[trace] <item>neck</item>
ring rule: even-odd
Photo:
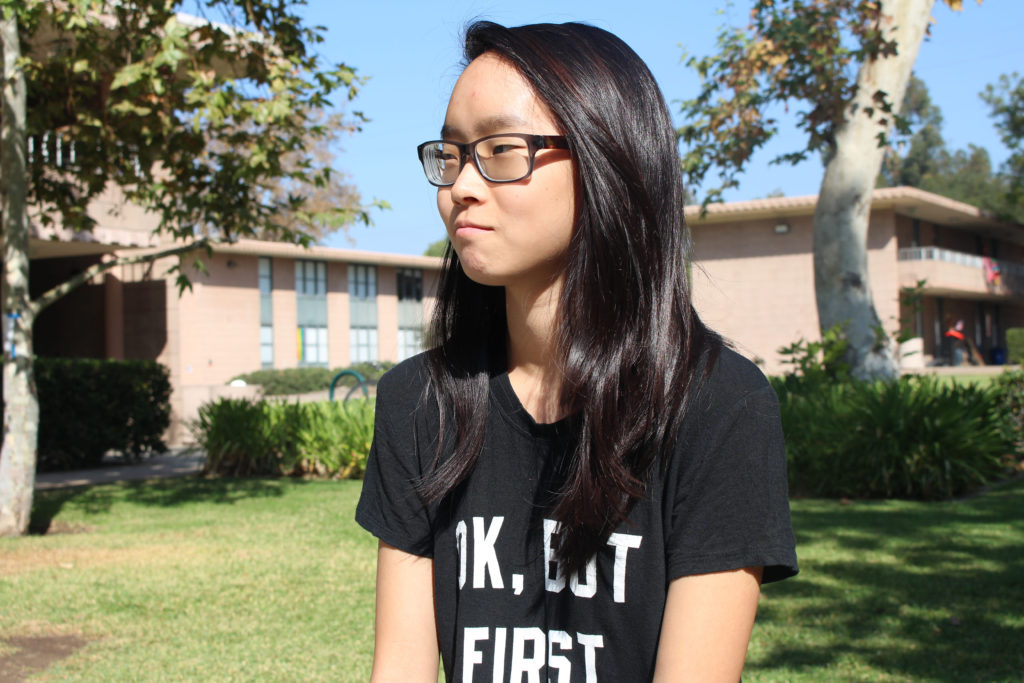
[[[506,287],[506,314],[508,330],[508,371],[510,383],[522,405],[538,423],[553,422],[563,417],[559,402],[561,379],[561,373],[555,348],[556,318],[562,283],[561,279],[538,290],[524,291]]]

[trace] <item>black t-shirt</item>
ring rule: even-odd
[[[763,565],[765,583],[797,573],[794,537],[790,526],[783,440],[775,394],[756,366],[725,348],[682,423],[667,468],[656,470],[645,495],[580,575],[564,576],[553,558],[557,527],[550,514],[562,458],[572,451],[572,418],[552,424],[537,424],[520,404],[505,373],[491,378],[485,440],[478,462],[466,482],[441,503],[424,507],[412,485],[426,473],[435,455],[438,433],[436,403],[423,396],[428,374],[422,354],[400,364],[380,379],[375,432],[356,520],[381,540],[408,553],[433,558],[436,623],[446,676],[449,681],[553,682],[640,681],[652,678],[668,583],[678,577]]]

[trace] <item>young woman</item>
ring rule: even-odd
[[[689,294],[681,175],[674,130],[661,94],[645,65],[623,42],[603,30],[580,24],[503,27],[483,21],[468,28],[465,46],[467,64],[452,93],[439,140],[418,147],[450,239],[431,329],[433,349],[394,368],[379,382],[375,436],[356,520],[379,538],[374,681],[436,681],[439,650],[448,681],[737,681],[742,669],[761,584],[797,573],[788,507],[783,443],[774,393],[757,368],[723,345],[696,317]]]

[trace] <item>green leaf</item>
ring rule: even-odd
[[[147,116],[152,112],[151,108],[137,105],[129,101],[119,101],[110,108],[112,112],[123,115],[133,115],[141,117]]]
[[[140,62],[134,64],[130,64],[123,67],[117,72],[110,86],[111,90],[117,90],[134,84],[142,80],[147,69],[147,64]]]

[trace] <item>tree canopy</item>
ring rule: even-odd
[[[690,56],[685,62],[701,76],[699,93],[682,103],[681,110],[687,121],[678,131],[683,145],[683,171],[689,185],[702,188],[705,203],[720,200],[725,189],[737,187],[752,155],[774,137],[780,125],[774,115],[781,109],[795,112],[797,128],[804,133],[803,143],[773,159],[775,163],[797,163],[818,154],[826,166],[814,216],[814,287],[820,330],[841,326],[847,343],[846,359],[855,378],[891,378],[897,374],[897,361],[874,308],[867,266],[866,242],[871,190],[882,167],[883,152],[893,130],[907,132],[907,122],[898,113],[922,39],[927,33],[935,0],[755,0],[746,26],[725,26],[719,31],[716,53],[705,57]],[[961,0],[944,0],[947,5],[960,10]]]
[[[1014,106],[1024,106],[1024,102],[1012,103],[1013,91],[1010,77],[1003,76],[998,85],[989,85],[980,96],[990,103],[997,128],[1003,132],[1003,140],[1014,154],[999,170],[993,167],[989,151],[970,143],[966,149],[950,150],[942,137],[942,113],[931,101],[926,84],[918,78],[912,78],[902,105],[901,113],[907,120],[910,133],[899,136],[887,152],[878,181],[879,186],[906,185],[916,187],[974,205],[1008,219],[1024,222],[1024,197],[1014,187],[1014,178],[1021,178],[1021,168],[1015,169],[1015,163],[1022,165],[1019,141],[1013,133]]]
[[[893,136],[891,147],[886,153],[879,179],[879,185],[892,187],[903,185],[920,187],[923,178],[936,172],[942,164],[942,158],[946,148],[941,132],[943,121],[941,111],[932,101],[926,83],[912,74],[899,112],[906,123],[906,127]]]
[[[449,241],[446,236],[429,244],[424,253],[425,256],[430,256],[441,257],[445,254]]]
[[[801,0],[759,0],[753,4],[747,26],[722,26],[718,36],[718,52],[708,56],[684,55],[686,65],[696,70],[702,81],[697,96],[682,101],[681,112],[688,121],[677,131],[684,146],[683,168],[689,186],[703,188],[704,201],[719,201],[726,189],[737,187],[752,155],[778,133],[779,122],[773,112],[795,110],[797,128],[805,134],[805,145],[776,156],[771,163],[798,163],[818,154],[827,162],[834,152],[836,132],[852,112],[848,109],[858,90],[858,66],[897,55],[900,46],[883,28],[885,3],[868,0],[831,0],[827,2],[805,2]],[[872,103],[855,113],[873,117],[878,125],[878,143],[885,144],[892,125],[901,133],[909,132],[908,118],[899,115],[892,94],[880,89],[867,93]],[[913,104],[912,114],[928,117],[929,100]],[[962,9],[962,0],[943,0],[951,9]],[[914,84],[910,85],[910,99],[916,97]],[[718,180],[709,184],[712,173]]]
[[[315,46],[323,40],[322,29],[306,26],[294,10],[303,0],[204,0],[200,10],[217,15],[217,21],[180,14],[181,0],[0,0],[0,46],[3,54],[2,109],[0,148],[4,244],[3,314],[7,324],[3,372],[3,445],[0,454],[0,536],[24,534],[31,508],[38,425],[38,404],[33,373],[32,327],[39,312],[75,287],[119,264],[184,254],[200,245],[246,237],[283,240],[302,245],[353,220],[369,220],[354,191],[339,181],[329,144],[342,130],[359,128],[361,113],[340,119],[331,97],[352,100],[361,82],[350,65],[322,63]],[[87,212],[93,199],[110,189],[156,217],[163,250],[103,260],[32,299],[29,288],[29,219],[81,231],[91,229],[97,220]],[[188,277],[178,267],[178,287],[188,287]]]
[[[1001,76],[998,83],[988,85],[981,95],[989,106],[1002,140],[1012,154],[1001,170],[1008,184],[1008,202],[1015,208],[1017,220],[1024,221],[1024,78],[1016,73]]]
[[[220,239],[264,235],[305,245],[327,229],[368,217],[354,189],[340,183],[328,146],[341,131],[358,129],[363,116],[355,111],[345,120],[332,110],[332,96],[351,101],[362,83],[351,66],[324,64],[314,47],[324,36],[301,22],[293,2],[254,2],[246,0],[210,0],[202,5],[219,22],[180,14],[180,2],[168,0],[81,0],[65,3],[32,0],[17,4],[28,100],[26,130],[31,147],[28,199],[36,221],[55,221],[78,230],[89,229],[95,220],[85,210],[92,199],[111,185],[119,187],[127,200],[159,215],[159,231],[181,241],[209,233]],[[338,193],[336,205],[310,205],[306,200],[323,188]]]

